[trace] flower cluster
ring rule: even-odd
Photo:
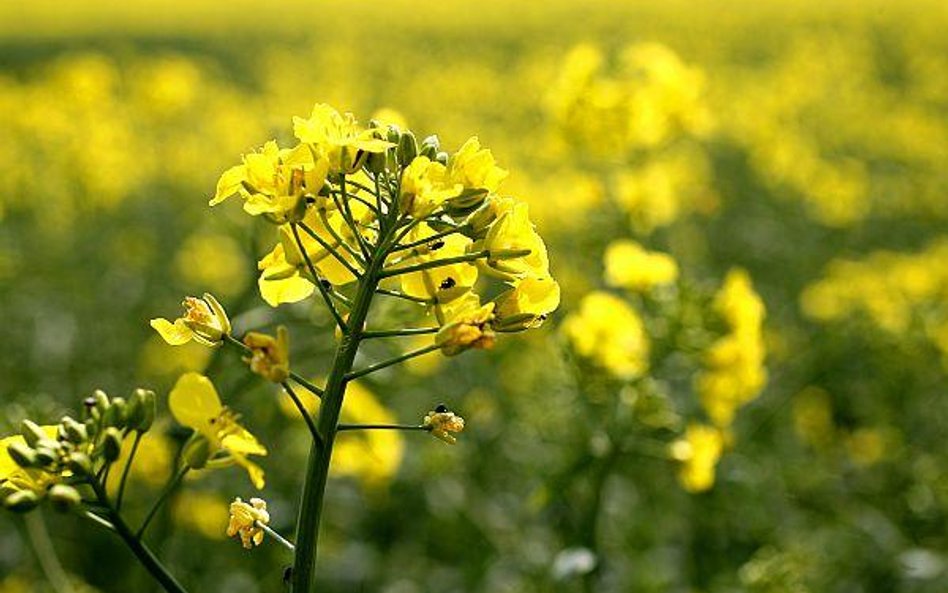
[[[245,212],[263,217],[277,226],[278,242],[259,262],[261,295],[272,306],[300,301],[320,291],[331,308],[347,306],[343,288],[367,276],[374,276],[382,291],[425,305],[441,329],[436,342],[445,356],[493,345],[495,332],[518,331],[538,326],[559,305],[559,286],[551,277],[546,247],[531,222],[526,204],[498,193],[507,174],[474,136],[453,153],[444,152],[436,135],[418,142],[413,132],[375,121],[361,127],[352,115],[318,103],[308,118],[293,118],[297,144],[284,149],[272,141],[223,173],[210,204],[218,205],[234,195],[242,199]],[[507,289],[490,291],[490,279]]]
[[[97,391],[84,401],[82,421],[65,415],[57,425],[40,426],[29,420],[23,420],[19,434],[0,439],[0,500],[6,508],[16,511],[29,511],[47,497],[56,509],[65,510],[78,506],[82,499],[76,486],[89,480],[120,458],[123,440],[131,433],[142,435],[150,429],[155,417],[155,393],[137,388],[128,399],[120,397],[111,398],[101,391]]]

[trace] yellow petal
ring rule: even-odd
[[[213,206],[219,204],[238,191],[242,183],[246,178],[246,168],[242,165],[238,165],[227,169],[221,176],[218,182],[215,196],[210,200],[209,205]]]
[[[276,307],[282,303],[293,303],[301,301],[308,297],[314,292],[315,288],[314,284],[298,275],[288,277],[276,280],[268,280],[262,277],[258,280],[258,286],[262,297],[271,307]]]
[[[234,454],[233,458],[235,462],[246,470],[251,481],[256,488],[261,490],[265,487],[264,471],[260,467],[239,454]]]
[[[186,325],[182,319],[178,319],[173,323],[163,318],[151,319],[150,324],[169,345],[176,346],[182,345],[191,341],[194,336],[194,332]]]
[[[214,443],[218,442],[217,435],[212,423],[220,414],[222,410],[222,404],[212,382],[206,377],[197,373],[191,372],[184,374],[180,377],[169,395],[169,407],[176,421],[201,433]]]
[[[257,455],[264,456],[268,453],[266,448],[248,431],[240,426],[238,433],[233,434],[229,434],[222,439],[222,446],[233,453],[248,455]]]

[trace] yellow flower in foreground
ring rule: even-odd
[[[422,218],[432,213],[444,202],[459,195],[464,187],[460,184],[451,182],[447,177],[447,168],[439,162],[433,161],[424,156],[417,156],[412,161],[403,171],[402,176],[400,201],[402,210],[408,212],[415,218]]]
[[[710,426],[698,424],[691,424],[687,428],[683,437],[670,445],[671,456],[682,463],[679,470],[679,481],[688,492],[699,492],[708,490],[713,486],[715,478],[715,469],[723,451],[724,443],[724,436],[721,430]]]
[[[19,466],[9,454],[8,449],[11,445],[18,444],[22,446],[27,445],[26,441],[22,435],[11,435],[0,440],[0,489],[12,491],[26,490],[39,494],[44,493],[48,487],[58,480],[58,476],[36,469],[25,469]],[[58,426],[41,426],[41,428],[48,438],[54,440],[57,436]]]
[[[492,272],[506,280],[528,277],[540,277],[549,275],[549,261],[546,247],[529,218],[528,204],[518,201],[511,209],[503,213],[490,227],[483,242],[483,248],[492,252],[492,256],[484,260],[484,271]],[[527,255],[511,258],[493,254],[509,250],[529,250]]]
[[[501,183],[508,175],[507,171],[497,166],[490,150],[481,148],[478,137],[470,137],[458,151],[449,158],[447,172],[450,182],[462,185],[466,189],[477,189],[492,193],[497,191]]]
[[[264,485],[264,473],[262,469],[247,459],[248,455],[266,455],[267,451],[250,432],[238,424],[238,415],[222,405],[216,390],[210,380],[205,376],[191,372],[181,376],[169,395],[169,406],[173,416],[179,423],[193,429],[199,436],[207,441],[210,457],[205,467],[211,468],[224,467],[235,463],[245,469],[255,487],[262,489]]]
[[[463,431],[465,423],[463,418],[449,411],[443,406],[439,406],[436,410],[430,411],[423,420],[422,425],[430,430],[431,435],[449,444],[454,444],[458,441],[452,433],[459,433]]]
[[[228,537],[233,537],[239,535],[242,544],[245,549],[251,549],[255,546],[261,545],[264,539],[265,531],[257,524],[268,525],[270,520],[266,502],[259,498],[251,498],[249,504],[243,501],[239,496],[230,504],[230,517],[226,532]]]
[[[275,383],[280,383],[286,380],[290,375],[289,362],[289,355],[288,334],[286,328],[282,325],[277,328],[277,337],[255,332],[249,332],[244,338],[243,342],[251,351],[251,356],[243,360],[249,364],[253,372]]]
[[[186,297],[182,304],[186,310],[184,316],[176,319],[173,323],[163,318],[151,319],[150,324],[168,344],[175,346],[183,345],[193,340],[205,345],[214,346],[220,344],[224,335],[231,333],[231,325],[228,317],[222,306],[212,295],[205,293],[201,299],[194,297]]]
[[[243,164],[232,167],[223,173],[218,183],[215,196],[208,202],[213,207],[235,194],[239,194],[245,199],[244,210],[251,215],[270,215],[275,222],[283,223],[289,220],[299,220],[306,206],[304,195],[315,195],[323,188],[329,168],[329,161],[325,157],[315,158],[312,151],[303,144],[291,149],[281,149],[275,141],[268,141],[260,151],[244,155]]]
[[[645,373],[649,365],[649,341],[639,314],[621,299],[604,292],[593,292],[586,295],[581,302],[579,311],[570,315],[563,324],[563,330],[579,354],[591,359],[621,379],[633,379]]]
[[[608,246],[604,257],[606,284],[638,291],[647,291],[657,286],[674,283],[678,277],[678,266],[675,260],[669,255],[663,253],[647,251],[639,244],[630,240],[620,240],[612,243]]]
[[[316,151],[328,158],[332,171],[338,173],[354,172],[360,166],[365,153],[378,153],[394,146],[391,142],[377,138],[375,130],[361,128],[352,113],[342,114],[327,104],[316,104],[309,119],[293,117],[294,134],[302,143],[312,145]]]
[[[550,277],[537,277],[527,278],[517,283],[513,289],[502,294],[497,298],[496,321],[492,326],[499,331],[517,331],[539,327],[548,316],[560,306],[560,288],[557,282]]]
[[[495,335],[489,324],[493,319],[494,302],[481,306],[475,294],[469,306],[457,311],[448,319],[446,324],[436,333],[435,342],[441,348],[441,352],[447,356],[453,356],[469,349],[489,349],[493,347],[495,339]]]
[[[400,275],[402,292],[413,297],[432,300],[440,304],[450,302],[466,294],[478,279],[478,267],[470,263],[462,262]],[[465,255],[471,243],[470,239],[457,234],[453,234],[433,242],[415,251],[408,257],[398,262],[394,269],[425,263],[435,260]],[[421,240],[435,232],[426,225],[421,224],[408,235],[411,241]]]

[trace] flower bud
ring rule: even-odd
[[[68,512],[81,504],[81,496],[77,490],[73,487],[65,484],[56,484],[49,489],[48,497],[55,510],[63,513]]]
[[[66,441],[76,444],[84,442],[88,439],[88,432],[85,424],[79,422],[69,416],[64,416],[60,422],[59,431]]]
[[[36,453],[33,448],[22,442],[13,442],[7,446],[7,452],[12,460],[21,468],[29,468],[36,467],[38,464],[36,457]]]
[[[154,421],[156,414],[156,397],[154,392],[146,389],[136,389],[133,393],[131,398],[130,405],[134,414],[134,420],[132,417],[132,412],[129,412],[128,427],[139,432],[147,432],[151,427]]]
[[[35,493],[29,490],[19,490],[8,495],[3,501],[4,507],[11,511],[19,513],[24,513],[34,509],[39,504],[40,500],[39,496]]]
[[[182,457],[187,466],[194,469],[201,469],[205,467],[210,457],[210,443],[204,436],[197,436],[189,441],[185,446]]]
[[[437,153],[440,149],[440,141],[437,135],[430,135],[423,140],[419,150],[419,154],[428,158],[433,161],[436,160]]]
[[[94,409],[100,413],[98,414],[104,414],[107,409],[109,408],[110,404],[109,398],[105,392],[99,389],[98,389],[93,393],[92,397],[95,401],[94,405]]]
[[[438,151],[435,156],[434,160],[439,163],[443,165],[447,166],[449,160],[449,156],[447,152],[443,151]]]
[[[393,144],[397,145],[399,143],[402,132],[399,127],[393,124],[389,124],[387,128],[387,140]]]
[[[56,447],[53,446],[58,443],[47,439],[39,442],[35,450],[35,455],[36,465],[39,467],[47,466],[55,462],[59,457],[58,451]]]
[[[66,458],[66,467],[75,474],[79,476],[88,476],[92,474],[93,466],[92,461],[87,454],[80,452],[73,452]]]
[[[379,174],[385,171],[388,163],[388,153],[386,150],[385,152],[371,153],[367,156],[365,167],[371,172],[375,174]]]
[[[117,427],[122,428],[125,424],[126,401],[122,397],[117,397],[111,400],[111,404],[105,412],[103,416],[103,424],[107,427]]]
[[[113,462],[119,458],[121,452],[122,438],[121,431],[114,427],[108,427],[103,434],[103,439],[101,444],[103,457],[109,462]]]
[[[397,157],[401,164],[406,165],[412,161],[418,154],[418,148],[417,141],[414,135],[411,131],[404,131],[399,139],[396,151]]]
[[[48,438],[44,430],[39,426],[30,420],[24,419],[20,425],[20,431],[26,442],[30,447],[35,447],[39,441],[43,440]]]

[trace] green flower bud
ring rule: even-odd
[[[387,140],[392,143],[397,145],[399,143],[402,132],[399,127],[392,124],[389,124],[387,131]]]
[[[111,404],[104,414],[103,419],[104,425],[108,427],[124,427],[126,422],[126,409],[127,405],[125,399],[120,397],[116,397],[111,402]]]
[[[14,442],[7,446],[7,452],[13,461],[22,468],[30,468],[38,466],[35,449],[21,442]]]
[[[88,439],[88,432],[85,424],[80,423],[69,416],[64,416],[59,427],[59,431],[66,441],[76,444],[84,442]]]
[[[419,152],[422,156],[425,156],[431,160],[436,160],[437,153],[440,149],[440,141],[437,135],[432,135],[427,137],[422,141]]]
[[[417,141],[414,135],[411,131],[406,131],[400,136],[396,152],[399,162],[405,165],[409,164],[418,154],[418,148]]]
[[[20,431],[26,442],[30,447],[35,447],[40,440],[43,440],[48,438],[44,430],[39,426],[30,420],[24,419],[20,425]]]
[[[204,436],[197,436],[186,442],[182,457],[187,466],[194,469],[201,469],[206,466],[210,456],[210,443]]]
[[[366,161],[366,168],[371,172],[375,174],[381,174],[386,168],[388,160],[388,156],[387,152],[371,153],[369,154]]]
[[[89,418],[84,421],[83,425],[85,426],[86,432],[90,438],[95,437],[98,432],[98,422],[96,418]]]
[[[156,397],[153,391],[142,389],[136,389],[132,395],[126,412],[128,427],[139,432],[147,432],[153,423],[156,415]]]
[[[92,397],[94,401],[94,409],[97,410],[100,414],[104,414],[106,410],[110,407],[110,402],[108,397],[106,393],[100,389],[98,389],[93,393]]]
[[[49,446],[53,441],[45,440],[40,442],[35,451],[35,456],[37,467],[45,467],[55,462],[59,457],[57,448]]]
[[[40,500],[39,496],[34,492],[27,490],[20,490],[8,495],[3,501],[4,507],[11,511],[19,513],[24,513],[34,509],[39,504]]]
[[[438,151],[435,156],[434,160],[442,164],[443,165],[447,166],[449,158],[448,153],[443,151]]]
[[[65,513],[80,505],[82,500],[80,493],[74,487],[64,484],[56,484],[49,489],[48,494],[48,498],[56,511]]]
[[[92,461],[87,454],[79,452],[72,452],[66,460],[66,467],[75,474],[79,476],[90,476],[93,472],[93,466]]]
[[[114,427],[110,427],[105,430],[101,445],[103,454],[106,460],[110,462],[117,460],[121,452],[122,436],[120,430]]]

